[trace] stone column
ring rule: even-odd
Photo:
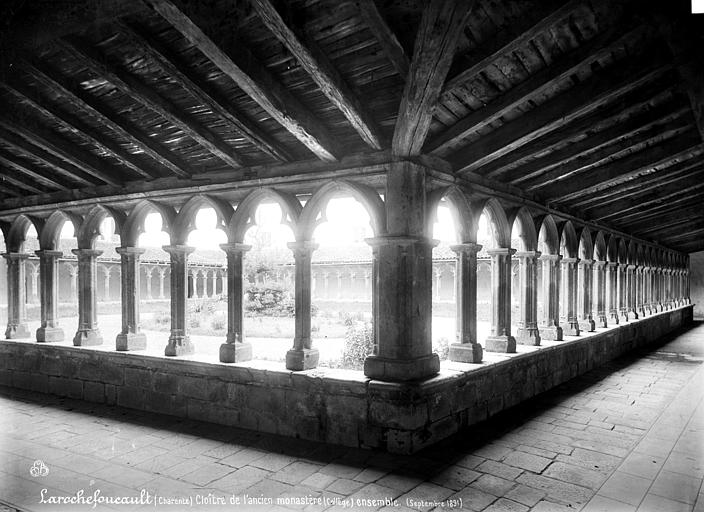
[[[243,267],[244,254],[251,249],[250,245],[236,243],[234,244],[224,244],[220,246],[225,252],[227,257],[227,264],[228,328],[226,342],[220,346],[219,355],[220,362],[233,363],[247,361],[252,359],[252,345],[245,342],[244,327],[244,308],[243,299],[244,293],[243,276],[244,272]]]
[[[26,310],[26,306],[25,263],[29,256],[28,254],[10,252],[2,255],[6,259],[7,269],[7,305],[8,321],[5,335],[7,339],[24,338],[30,338],[30,333],[27,325]]]
[[[104,282],[104,286],[103,301],[110,301],[110,281],[111,269],[107,265],[103,266]]]
[[[165,298],[164,291],[164,284],[165,278],[166,268],[162,267],[157,268],[157,269],[159,276],[159,299],[163,299]]]
[[[39,257],[40,267],[40,292],[41,314],[41,325],[36,334],[37,342],[51,342],[62,341],[64,338],[63,330],[59,327],[58,316],[58,259],[64,255],[61,251],[39,250],[34,253]]]
[[[144,253],[146,249],[135,247],[116,247],[115,251],[121,256],[121,296],[122,318],[122,329],[116,338],[116,350],[120,351],[139,350],[146,348],[146,336],[140,332],[139,298],[140,290],[140,255]]]
[[[543,277],[542,281],[543,287],[542,291],[544,308],[543,315],[539,328],[539,333],[542,339],[559,341],[563,339],[563,333],[562,328],[559,324],[559,316],[560,262],[562,258],[560,255],[542,254],[540,257],[543,267],[542,273]]]
[[[78,260],[78,277],[79,281],[78,292],[78,329],[73,339],[74,346],[91,346],[103,344],[103,340],[98,328],[97,319],[97,258],[104,251],[91,249],[75,249],[71,252],[76,255]]]
[[[225,270],[221,270],[219,274],[220,281],[221,295],[223,297],[227,297],[228,292],[227,291],[227,271]]]
[[[615,262],[608,262],[606,265],[606,295],[608,302],[606,307],[608,314],[608,322],[618,325],[619,321],[618,285],[618,268],[619,264]]]
[[[329,272],[323,272],[324,284],[324,297],[327,299],[331,298],[330,297],[329,284]]]
[[[561,262],[562,263],[561,274],[561,296],[562,302],[560,310],[560,320],[565,335],[578,336],[580,331],[577,315],[577,264],[579,260],[576,258],[563,258]]]
[[[537,263],[540,253],[538,252],[517,252],[516,256],[519,260],[519,273],[520,315],[516,337],[516,341],[521,344],[539,346],[541,340],[537,324]]]
[[[639,266],[635,269],[636,279],[636,311],[640,317],[645,317],[645,270],[643,266]]]
[[[619,316],[622,321],[627,322],[628,320],[627,295],[627,276],[626,271],[627,264],[623,263],[619,263],[618,268],[617,266],[618,302]]]
[[[78,296],[77,288],[78,289],[77,283],[78,275],[78,267],[68,262],[68,268],[70,279],[70,296],[72,300],[76,300]],[[58,282],[57,284],[57,300],[58,298]],[[58,278],[58,267],[57,269],[57,280]]]
[[[31,300],[32,303],[37,303],[39,299],[39,290],[38,286],[39,278],[39,270],[38,266],[33,265],[31,269],[30,275],[31,279],[31,289],[32,293]]]
[[[441,287],[442,269],[434,264],[433,269],[435,281],[434,292],[434,300],[439,302],[441,295]]]
[[[684,270],[685,290],[685,304],[691,304],[690,291],[690,273],[689,269]]]
[[[595,331],[596,324],[592,315],[593,293],[593,284],[592,280],[593,272],[592,268],[593,262],[590,260],[580,260],[578,263],[578,287],[577,291],[578,295],[578,321],[580,330],[586,332],[591,332]]]
[[[171,333],[165,351],[165,356],[176,356],[193,353],[194,347],[188,335],[188,327],[186,315],[187,311],[187,263],[188,255],[194,251],[194,247],[183,245],[172,245],[170,246],[163,246],[163,250],[170,254],[171,274],[171,290],[170,294],[171,310]]]
[[[642,271],[643,287],[643,300],[642,298],[644,314],[651,315],[653,314],[652,306],[651,267],[644,267]]]
[[[636,271],[637,265],[629,264],[626,268],[626,300],[627,314],[630,319],[638,319],[639,317],[636,305],[636,289],[637,285],[636,278]]]
[[[661,290],[661,283],[662,269],[659,267],[654,267],[654,303],[655,311],[658,312],[662,311]]]
[[[342,298],[342,278],[343,272],[339,270],[336,272],[337,282],[337,294],[336,298],[339,300],[343,299]]]
[[[217,272],[215,269],[211,269],[211,292],[210,297],[212,298],[216,297],[217,293],[217,285],[216,280],[217,282]]]
[[[456,302],[457,300],[458,283],[457,282],[457,268],[455,267],[451,267],[450,270],[453,285],[452,288],[452,302]]]
[[[476,298],[477,292],[476,281],[477,254],[483,246],[473,243],[456,244],[450,247],[457,255],[455,276],[456,274],[457,336],[456,343],[451,344],[449,348],[449,359],[455,361],[469,363],[481,363],[483,355],[482,346],[477,342],[476,323]]]
[[[295,336],[292,349],[286,353],[286,368],[295,371],[307,370],[317,367],[319,359],[319,349],[312,348],[311,329],[311,276],[312,270],[311,261],[313,252],[317,249],[318,245],[311,241],[299,241],[289,243],[288,247],[293,251],[295,263]]]
[[[607,316],[607,275],[607,263],[604,261],[594,260],[593,276],[595,283],[594,290],[596,294],[596,326],[603,328],[608,327]]]
[[[153,300],[152,291],[152,282],[153,268],[149,267],[144,269],[145,273],[146,293],[146,300]]]
[[[491,281],[492,285],[491,304],[492,319],[491,334],[486,341],[486,351],[499,352],[512,353],[516,351],[516,340],[511,334],[511,257],[516,251],[510,248],[498,248],[486,250],[491,259]]]

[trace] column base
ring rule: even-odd
[[[639,316],[637,312],[635,311],[630,311],[627,313],[629,321],[630,320],[635,320],[639,319]]]
[[[116,336],[116,350],[121,351],[142,350],[146,349],[146,335],[140,332],[141,333],[121,333]]]
[[[627,312],[625,311],[621,311],[619,314],[620,320],[624,322],[628,322],[629,320],[629,316]]]
[[[585,332],[594,332],[596,328],[596,322],[592,319],[583,319],[578,322],[579,327],[580,331]]]
[[[8,324],[5,333],[6,339],[26,338],[30,338],[31,336],[30,332],[26,324]]]
[[[92,346],[101,345],[103,341],[100,331],[97,329],[86,329],[77,331],[73,339],[73,346]]]
[[[608,323],[607,319],[605,315],[601,315],[597,317],[596,326],[600,328],[604,328],[608,327]]]
[[[537,328],[525,328],[519,327],[515,337],[516,343],[524,345],[539,346],[541,339],[539,331]]]
[[[505,336],[490,336],[486,339],[485,343],[487,351],[491,352],[512,353],[516,353],[516,339],[512,336]]]
[[[308,349],[291,349],[286,354],[286,369],[294,371],[301,371],[316,368],[319,360],[319,350],[314,348]]]
[[[409,359],[403,360],[386,358],[378,356],[369,356],[365,359],[364,368],[364,374],[371,379],[385,381],[390,381],[395,382],[420,380],[432,377],[438,373],[440,368],[440,363],[438,355],[434,353],[429,355],[413,359]]]
[[[611,312],[609,315],[608,322],[617,325],[619,324],[619,317],[618,313],[614,312]]]
[[[637,314],[641,317],[644,317],[645,315],[645,309],[642,307],[637,310]]]
[[[249,361],[252,359],[252,347],[251,343],[241,342],[235,343],[225,343],[220,346],[219,353],[219,361],[225,363],[235,363]]]
[[[64,333],[62,328],[56,327],[40,327],[36,332],[36,336],[37,342],[59,342],[64,340]]]
[[[580,328],[578,322],[563,322],[562,327],[564,335],[575,336],[580,336]]]
[[[195,352],[194,346],[187,335],[171,335],[169,338],[168,343],[165,349],[165,355],[171,357],[191,354]]]
[[[563,341],[563,332],[561,326],[540,326],[539,331],[542,340],[559,341]]]
[[[483,356],[483,350],[481,345],[477,343],[452,343],[449,348],[449,354],[448,356],[451,361],[466,363],[481,363]]]

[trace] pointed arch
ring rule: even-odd
[[[115,230],[116,234],[121,234],[126,216],[122,211],[100,205],[97,205],[91,209],[84,219],[79,230],[76,233],[77,243],[79,249],[93,249],[96,238],[100,233],[100,226],[106,218],[111,217],[115,223]]]
[[[428,198],[427,210],[428,216],[427,226],[428,234],[432,237],[433,227],[435,220],[438,206],[443,199],[447,201],[457,232],[459,243],[476,242],[477,222],[469,200],[459,187],[455,186],[451,186],[445,188],[437,189],[431,192]]]
[[[536,222],[539,227],[538,230],[538,242],[545,244],[548,254],[559,254],[560,243],[559,234],[556,222],[552,216],[548,214],[536,219]]]
[[[578,257],[579,243],[573,224],[569,221],[565,221],[560,227],[560,251],[563,257],[570,258],[574,258]]]
[[[521,238],[523,245],[522,250],[529,251],[537,251],[538,237],[536,231],[534,220],[529,210],[525,207],[522,207],[515,211],[509,220],[511,227],[511,235],[512,237],[514,227],[516,227],[516,222],[520,226]]]
[[[594,239],[593,258],[596,261],[607,261],[607,249],[606,240],[603,231],[598,231]]]
[[[196,215],[199,210],[203,208],[211,208],[215,211],[217,218],[217,227],[227,233],[227,228],[231,220],[234,210],[228,202],[216,197],[207,195],[196,195],[188,200],[180,209],[176,215],[172,227],[172,243],[179,244],[185,244],[188,236],[191,230],[195,229]]]
[[[134,206],[125,219],[121,232],[120,231],[122,247],[134,247],[137,245],[139,236],[144,230],[144,222],[147,215],[152,212],[160,213],[162,220],[162,230],[171,235],[172,227],[176,214],[175,210],[171,207],[149,200],[142,200]]]
[[[594,251],[594,247],[590,231],[587,227],[583,227],[580,231],[579,238],[579,243],[578,254],[580,259],[585,260],[591,260],[593,256]]]
[[[386,221],[384,204],[377,192],[370,187],[345,180],[336,180],[327,183],[320,187],[306,203],[300,214],[297,232],[297,240],[311,240],[316,227],[321,222],[319,215],[324,215],[325,208],[330,200],[341,193],[349,194],[364,206],[370,217],[370,223],[375,236],[380,236],[386,232]]]
[[[281,222],[291,228],[295,234],[302,207],[300,202],[294,195],[268,188],[262,188],[253,191],[246,196],[237,206],[228,226],[228,240],[233,243],[242,243],[246,232],[253,224],[253,218],[257,209],[260,204],[269,200],[275,202],[280,206],[282,213],[282,217]]]
[[[494,239],[498,247],[505,248],[509,248],[511,241],[511,229],[504,209],[500,202],[495,198],[490,198],[477,203],[475,210],[475,215],[478,220],[482,213],[486,212]]]
[[[607,254],[607,261],[613,263],[619,262],[619,248],[620,246],[618,237],[612,234],[608,237]]]
[[[635,241],[631,240],[627,243],[627,264],[633,265],[637,264],[637,245]]]
[[[74,231],[76,235],[79,233],[83,219],[78,215],[71,212],[66,212],[61,210],[57,210],[52,213],[43,223],[41,230],[38,234],[40,250],[57,250],[61,229],[65,222],[71,222],[74,227]]]
[[[5,243],[7,252],[21,252],[23,249],[23,245],[26,239],[27,232],[31,226],[35,225],[33,219],[23,214],[21,214],[13,220],[12,223],[7,225],[7,229],[4,233],[5,237]],[[42,229],[35,226],[37,233]]]
[[[645,259],[644,248],[642,245],[638,244],[636,250],[636,262],[639,266],[643,266],[645,263]]]

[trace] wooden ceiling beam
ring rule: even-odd
[[[322,123],[285,88],[274,77],[254,56],[243,44],[237,44],[231,55],[217,45],[196,23],[169,0],[144,0],[173,27],[241,88],[248,95],[319,158],[325,161],[335,161],[341,156],[333,139]]]
[[[70,38],[60,41],[62,48],[74,56],[79,62],[87,67],[94,73],[109,82],[121,91],[168,121],[211,153],[232,167],[238,168],[244,165],[233,149],[208,129],[195,120],[184,114],[178,107],[131,75],[105,62],[103,57],[74,38]]]
[[[644,227],[649,227],[656,221],[661,225],[666,225],[669,223],[676,222],[683,218],[690,218],[702,215],[701,200],[694,202],[690,202],[683,205],[679,204],[671,206],[667,209],[644,212],[641,218],[631,220],[630,222],[620,222],[621,225],[628,226],[629,230],[637,231]]]
[[[61,111],[49,103],[38,98],[38,96],[24,86],[13,80],[12,82],[0,83],[0,87],[4,88],[15,96],[22,102],[28,104],[43,115],[62,125],[70,131],[88,141],[113,157],[121,164],[143,178],[151,179],[155,176],[143,168],[141,163],[108,137],[101,134],[92,127],[73,114]],[[102,166],[113,167],[110,163]]]
[[[642,62],[615,63],[603,73],[594,74],[590,79],[549,100],[526,114],[507,123],[465,148],[454,153],[450,159],[455,166],[458,173],[475,171],[490,162],[497,159],[534,140],[606,105],[623,95],[658,78],[672,67],[671,63],[658,63],[658,58],[652,59],[646,65]]]
[[[363,107],[362,103],[312,37],[307,36],[300,30],[295,29],[287,24],[270,0],[250,0],[263,23],[289,51],[318,86],[323,94],[338,108],[365,143],[374,149],[382,149],[382,135],[372,115]]]
[[[97,120],[133,144],[157,162],[179,177],[188,177],[189,173],[185,170],[186,165],[175,156],[135,128],[119,118],[117,114],[90,96],[69,78],[64,78],[48,67],[36,61],[25,60],[21,64],[25,69],[46,86],[61,94],[62,100],[77,111],[86,111]]]
[[[696,212],[692,207],[688,209],[678,209],[668,214],[661,214],[654,218],[650,218],[646,221],[640,222],[636,224],[630,224],[629,231],[640,236],[641,233],[646,233],[651,231],[665,228],[675,226],[679,223],[701,218],[703,214],[700,207]]]
[[[69,188],[65,184],[58,181],[54,177],[50,176],[43,172],[33,170],[29,165],[16,157],[8,153],[0,153],[0,161],[3,165],[31,178],[31,179],[36,180],[39,184],[54,190],[68,190]]]
[[[566,183],[557,183],[543,189],[541,194],[546,202],[564,204],[583,195],[605,190],[617,184],[658,172],[660,168],[669,166],[684,160],[688,160],[704,153],[704,143],[699,142],[698,136],[693,138],[694,133],[691,129],[689,134],[680,136],[663,144],[657,145],[592,170],[584,176],[570,180]]]
[[[431,123],[433,111],[436,105],[443,85],[450,68],[459,36],[467,21],[467,17],[476,0],[430,0],[425,7],[416,36],[413,57],[401,100],[392,142],[392,151],[395,155],[404,156],[419,155],[422,149]]]
[[[501,33],[490,38],[488,44],[457,58],[458,62],[468,61],[472,63],[459,73],[448,80],[444,87],[443,95],[449,93],[454,89],[470,80],[501,56],[510,54],[525,45],[531,40],[574,12],[578,8],[584,4],[578,0],[572,0],[550,12],[546,10],[535,12],[533,17],[525,17],[513,26],[507,28]]]
[[[361,15],[367,26],[379,43],[384,53],[404,82],[407,78],[410,66],[410,62],[404,49],[384,18],[379,11],[374,0],[357,0],[356,3],[360,11]]]
[[[675,243],[682,240],[687,240],[691,238],[697,237],[701,234],[704,234],[704,222],[693,223],[693,224],[687,228],[682,227],[680,231],[676,234],[669,236],[661,237],[660,239],[662,243],[669,244]]]
[[[674,116],[670,115],[663,118],[664,123],[652,124],[641,131],[634,131],[619,139],[612,139],[612,143],[604,143],[595,150],[556,167],[527,182],[523,182],[521,186],[526,190],[540,194],[541,189],[555,186],[568,180],[579,180],[582,175],[591,169],[604,165],[608,165],[610,158],[612,162],[625,157],[624,152],[629,151],[631,155],[648,147],[676,137],[691,130],[691,124],[688,119],[684,120],[676,116],[689,111],[685,109]]]
[[[104,163],[97,158],[79,149],[72,144],[46,129],[35,125],[29,128],[26,119],[16,119],[6,115],[0,118],[0,125],[9,131],[19,135],[32,144],[58,157],[87,174],[108,184],[118,186],[122,184],[117,178],[102,170]]]
[[[647,230],[634,230],[633,234],[640,238],[658,240],[665,239],[670,234],[685,231],[692,228],[693,225],[704,225],[704,219],[700,216],[696,218],[691,218],[681,219],[675,222],[669,223],[667,225],[657,224]]]
[[[29,192],[32,194],[41,194],[46,192],[47,190],[39,187],[35,184],[29,183],[17,175],[18,167],[13,161],[4,158],[0,155],[0,164],[9,167],[3,170],[1,180],[10,184],[18,188]],[[13,169],[16,172],[12,172]]]
[[[153,38],[149,36],[133,24],[119,23],[118,27],[122,35],[132,43],[146,53],[175,81],[193,97],[208,107],[215,113],[231,124],[245,139],[261,151],[282,162],[288,162],[294,160],[287,149],[243,114],[235,109],[231,102],[185,65],[171,52]]]
[[[617,48],[626,44],[633,36],[635,31],[624,34],[622,29],[610,31],[597,37],[567,54],[555,63],[543,69],[506,93],[498,97],[483,108],[473,112],[436,136],[425,145],[424,152],[434,152],[442,151],[457,144],[469,135],[486,127],[519,106],[542,94],[557,84],[564,81],[581,68],[587,67],[607,56]]]
[[[2,194],[14,197],[23,197],[23,192],[15,187],[8,183],[3,181],[5,176],[0,175],[0,191]]]

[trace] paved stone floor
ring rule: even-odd
[[[39,510],[297,510],[314,511],[328,509],[447,510],[458,506],[468,510],[556,512],[567,511],[704,511],[704,364],[704,322],[656,348],[615,361],[412,457],[330,446],[243,431],[213,425],[0,388],[0,504],[0,510]],[[73,504],[55,504],[61,496],[74,498]],[[116,503],[120,499],[144,502]]]

